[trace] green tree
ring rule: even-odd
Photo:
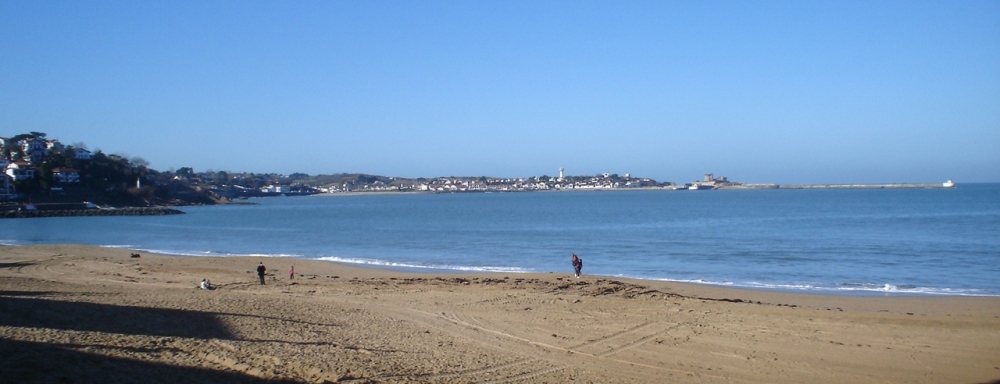
[[[137,168],[146,168],[149,166],[149,162],[145,160],[145,159],[141,157],[137,156],[133,157],[129,160],[132,166],[136,167]]]
[[[220,185],[229,184],[229,180],[230,178],[228,173],[224,171],[219,171],[214,174],[213,179],[215,183]]]

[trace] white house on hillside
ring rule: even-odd
[[[86,149],[82,148],[74,148],[73,150],[74,154],[74,158],[80,160],[90,160],[91,156],[91,152]]]
[[[53,179],[58,182],[63,183],[76,183],[80,181],[79,172],[75,169],[62,167],[64,168],[56,168],[52,169],[53,175]]]
[[[42,140],[31,138],[22,141],[22,148],[26,157],[30,158],[32,162],[41,162],[47,154],[46,143]]]
[[[5,173],[15,181],[33,179],[35,176],[36,170],[27,163],[25,162],[14,162],[7,165]]]
[[[46,148],[50,151],[56,151],[58,152],[63,150],[65,146],[56,139],[52,139],[54,140],[49,140],[45,142]]]

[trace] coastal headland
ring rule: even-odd
[[[1000,378],[1000,297],[826,296],[750,290],[592,276],[573,278],[571,273],[529,274],[417,274],[290,258],[164,256],[124,249],[71,245],[0,247],[0,370],[9,382],[143,382],[350,383],[580,382],[585,383],[845,383],[913,382],[996,383]],[[253,270],[259,262],[267,267],[267,285],[259,285]],[[215,290],[196,288],[206,278]],[[287,272],[294,265],[294,280]]]

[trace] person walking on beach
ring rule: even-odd
[[[292,266],[289,271],[289,276],[290,280],[293,279],[294,279],[295,269],[294,271],[294,266]]]
[[[265,273],[266,269],[262,262],[260,262],[256,269],[259,279],[260,286],[265,284]]]
[[[580,277],[583,263],[581,259],[576,255],[572,253],[572,264],[574,268],[575,272],[575,276],[578,278]]]

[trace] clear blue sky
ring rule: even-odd
[[[556,175],[562,166],[570,176],[608,172],[652,177],[661,181],[688,182],[710,172],[740,181],[766,183],[1000,181],[1000,1],[169,1],[68,1],[0,0],[0,136],[39,130],[66,143],[83,142],[91,149],[143,157],[155,168],[316,174],[354,172],[404,177],[475,176],[518,177]]]

